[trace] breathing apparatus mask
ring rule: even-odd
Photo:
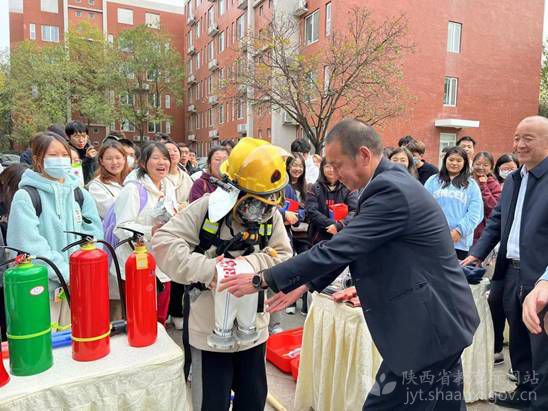
[[[239,198],[233,209],[233,217],[244,225],[247,226],[259,225],[265,223],[272,218],[277,208],[283,204],[283,196],[282,191],[266,195],[259,195],[250,193],[246,193]]]

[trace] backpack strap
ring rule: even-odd
[[[139,209],[139,213],[143,210],[146,205],[148,201],[148,193],[144,185],[140,183],[141,182],[134,180],[132,180],[127,183],[129,184],[133,184],[137,185],[139,194],[139,202],[140,200]]]
[[[42,210],[42,206],[41,199],[37,190],[36,187],[30,186],[23,186],[22,189],[26,191],[28,194],[31,200],[33,206],[35,210],[36,215],[38,218],[41,216]]]
[[[30,186],[23,186],[22,189],[26,191],[29,195],[32,203],[35,210],[36,215],[39,219],[42,213],[42,205],[40,196],[38,191],[36,187]],[[75,200],[78,204],[81,210],[83,210],[84,197],[82,191],[80,187],[76,187],[74,190],[74,196]],[[91,220],[84,216],[82,216],[83,221],[87,224],[91,224]]]

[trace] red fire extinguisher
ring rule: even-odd
[[[109,293],[108,280],[109,272],[108,253],[96,247],[95,243],[104,244],[112,256],[116,270],[119,284],[122,303],[122,311],[125,319],[124,295],[121,286],[121,278],[118,261],[111,245],[104,241],[95,239],[87,234],[66,231],[83,238],[66,246],[62,252],[80,244],[80,249],[71,254],[69,258],[70,278],[70,291],[72,300],[71,309],[72,335],[72,356],[75,361],[93,361],[108,355],[110,351],[110,340],[111,330],[109,306]]]
[[[156,341],[157,335],[157,306],[156,283],[156,263],[153,255],[149,253],[144,243],[144,234],[134,230],[122,227],[118,227],[133,233],[132,237],[118,243],[117,247],[127,242],[134,251],[129,257],[125,264],[125,297],[127,313],[127,332],[129,345],[135,347],[143,347],[151,345]]]

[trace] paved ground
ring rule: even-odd
[[[269,392],[289,411],[293,411],[293,402],[295,390],[295,383],[290,375],[284,374],[267,362],[267,373],[269,388]],[[506,360],[505,364],[495,367],[494,384],[494,389],[498,391],[511,390],[513,385],[506,376],[509,366],[509,361],[507,348],[505,346],[505,354]],[[281,321],[283,329],[292,329],[303,325],[304,321],[304,317],[300,314],[292,315],[288,315],[284,313],[281,317]],[[468,405],[468,411],[483,411],[508,410],[505,408],[493,405],[486,402],[477,402]],[[168,332],[176,342],[180,345],[182,344],[180,331],[176,331],[168,327]],[[267,405],[266,410],[271,411],[275,409]]]

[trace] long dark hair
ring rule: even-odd
[[[108,183],[112,181],[116,181],[122,186],[125,179],[130,171],[127,161],[127,155],[121,143],[113,139],[106,139],[101,146],[99,150],[98,156],[98,168],[96,174],[102,182]],[[116,176],[107,171],[105,167],[102,165],[102,161],[105,154],[107,150],[112,148],[116,150],[124,157],[125,165],[121,172],[119,176]]]
[[[137,173],[138,177],[141,178],[145,176],[149,172],[146,170],[146,166],[152,155],[154,149],[158,149],[161,154],[165,158],[169,161],[171,167],[171,159],[168,151],[166,147],[163,143],[155,142],[150,142],[144,146],[141,153],[139,160],[139,165]]]
[[[27,165],[22,163],[18,163],[7,166],[0,175],[0,202],[3,206],[3,213],[8,217],[11,206],[11,203],[15,194],[18,189],[18,186],[24,172],[30,168]]]
[[[388,159],[390,159],[395,155],[402,153],[407,157],[408,161],[408,165],[407,170],[413,177],[417,177],[418,175],[414,161],[413,156],[409,149],[403,146],[401,146],[392,150],[388,156]]]
[[[502,165],[509,162],[513,162],[517,165],[518,169],[520,165],[516,157],[512,154],[508,153],[509,154],[504,154],[499,157],[496,162],[494,168],[493,173],[499,182],[499,183],[503,183],[505,181],[500,175],[500,169],[501,165]]]
[[[320,182],[325,184],[328,185],[330,184],[326,177],[324,172],[324,168],[327,163],[327,162],[326,158],[323,158],[320,165],[320,173],[317,182]],[[337,185],[341,182],[337,179],[336,183],[335,184]]]
[[[301,202],[304,202],[306,199],[306,191],[307,193],[306,184],[306,174],[305,159],[301,153],[295,152],[292,156],[288,157],[286,161],[286,170],[290,178],[290,182],[291,186],[299,192],[301,198]],[[296,183],[294,184],[291,183],[290,167],[296,160],[300,160],[303,168],[303,174],[298,178]]]
[[[448,148],[444,156],[438,178],[443,183],[442,188],[448,187],[451,184],[460,189],[466,189],[469,184],[470,173],[468,156],[464,150],[460,147],[455,146]],[[446,163],[449,156],[454,154],[458,155],[463,158],[464,162],[463,168],[457,176],[452,179],[451,178],[447,169]]]

